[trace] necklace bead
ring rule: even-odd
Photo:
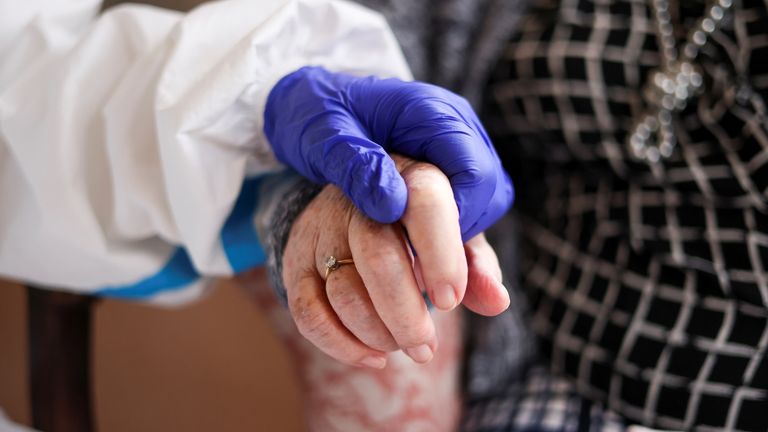
[[[637,122],[631,131],[628,140],[630,151],[638,159],[654,164],[672,156],[677,142],[672,124],[673,114],[682,110],[686,107],[689,100],[701,92],[703,88],[703,76],[694,62],[701,49],[708,41],[710,35],[715,32],[732,6],[732,0],[716,0],[707,9],[705,16],[700,19],[694,27],[683,45],[682,58],[678,55],[677,44],[674,37],[674,28],[669,11],[669,0],[651,0],[662,57],[662,66],[652,71],[643,93],[648,108],[642,119]]]

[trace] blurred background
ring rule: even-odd
[[[115,432],[140,430],[145,432],[177,430],[190,431],[303,431],[297,380],[292,374],[288,356],[257,307],[233,282],[223,280],[208,298],[181,309],[163,309],[122,301],[105,300],[95,304],[93,322],[92,386],[97,430]],[[27,345],[26,292],[23,286],[0,281],[0,406],[13,421],[31,425],[27,376]]]

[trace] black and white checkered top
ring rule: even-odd
[[[641,91],[650,71],[661,63],[650,4],[643,0],[537,0],[503,52],[488,91],[493,102],[486,119],[519,191],[518,205],[524,217],[524,285],[531,296],[534,325],[554,371],[573,378],[579,392],[633,421],[662,428],[704,430],[768,430],[768,215],[768,120],[764,103],[768,98],[768,0],[735,0],[733,14],[698,57],[706,79],[706,91],[673,120],[678,143],[674,156],[655,167],[633,160],[625,143],[628,131],[645,107]],[[673,1],[672,15],[681,41],[705,7],[704,1]]]

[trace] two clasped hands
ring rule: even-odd
[[[514,198],[512,185],[482,125],[466,100],[444,89],[424,83],[339,74],[317,67],[305,67],[283,78],[270,93],[265,112],[265,132],[279,159],[312,181],[326,185],[293,224],[283,256],[283,276],[290,312],[301,334],[327,354],[347,364],[379,368],[386,366],[386,353],[400,349],[418,363],[430,362],[437,345],[434,326],[422,293],[440,310],[452,310],[460,304],[481,315],[497,315],[509,306],[509,297],[502,283],[498,259],[482,233],[508,210]],[[328,273],[327,258],[354,259],[354,265],[336,265]]]

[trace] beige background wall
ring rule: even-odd
[[[140,431],[301,431],[303,422],[300,412],[299,395],[287,355],[254,304],[234,284],[225,282],[203,301],[178,310],[170,310],[117,301],[103,301],[95,307],[94,325],[93,382],[98,430],[103,432]],[[0,281],[0,406],[17,422],[29,424],[26,354],[26,297],[23,287]]]

